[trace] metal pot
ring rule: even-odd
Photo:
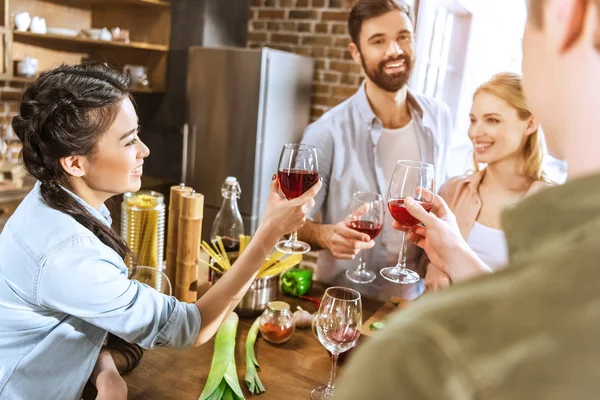
[[[241,317],[254,317],[259,315],[266,309],[269,302],[277,298],[279,287],[279,275],[255,279],[246,293],[242,298],[235,310]],[[209,267],[209,281],[214,285],[222,275]],[[230,262],[232,263],[237,259],[238,253],[229,253]],[[211,258],[211,263],[214,261]]]

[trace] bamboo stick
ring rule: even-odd
[[[200,249],[203,214],[204,199],[203,195],[193,192],[181,194],[180,201],[178,239],[177,261],[175,285],[175,295],[180,301],[189,302],[197,301],[197,288],[192,286],[198,280],[197,272]]]
[[[177,250],[178,248],[178,232],[179,222],[180,200],[182,194],[191,193],[192,188],[183,184],[171,186],[170,191],[169,209],[168,218],[167,249],[166,247],[166,274],[172,286],[174,287],[176,282]]]

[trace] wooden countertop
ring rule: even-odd
[[[297,330],[289,341],[281,345],[268,344],[259,334],[256,344],[256,355],[261,368],[259,375],[267,391],[259,396],[260,400],[307,400],[312,389],[327,382],[331,365],[330,359],[324,348],[317,340],[310,329],[306,330]],[[182,350],[162,349],[146,351],[139,366],[124,377],[129,387],[128,399],[137,400],[160,399],[197,400],[201,393],[206,382],[213,354],[214,338],[209,343],[197,348]],[[254,319],[240,318],[236,339],[236,365],[241,387],[247,397],[257,397],[250,395],[244,382],[245,368],[245,342],[248,330]],[[363,321],[365,321],[384,304],[380,301],[363,297]],[[311,302],[291,298],[280,295],[280,299],[289,303],[294,311],[298,305],[311,312],[316,311],[316,306]],[[326,286],[316,282],[308,295],[321,298]],[[414,285],[406,286],[406,298],[414,298],[416,289]]]

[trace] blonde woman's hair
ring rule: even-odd
[[[504,72],[495,75],[488,81],[480,86],[475,92],[473,96],[473,101],[479,93],[486,93],[491,94],[505,101],[511,106],[517,110],[520,119],[525,121],[533,115],[527,106],[524,96],[522,86],[522,76],[515,73]],[[551,181],[543,169],[544,152],[544,139],[539,127],[535,132],[529,135],[522,152],[524,161],[523,170],[523,174],[527,177],[533,180],[540,180],[551,183]],[[480,171],[480,166],[474,159],[475,170]]]

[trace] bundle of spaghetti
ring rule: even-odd
[[[290,255],[275,250],[266,258],[259,271],[257,278],[267,277],[277,275],[298,264],[302,261],[302,255],[298,254]],[[213,240],[211,245],[204,241],[200,244],[201,249],[207,253],[213,261],[209,263],[202,259],[199,260],[210,268],[221,274],[226,272],[231,266],[230,255],[226,252],[222,242],[221,237],[217,236],[215,240]],[[252,237],[245,235],[240,235],[240,249],[238,257],[243,253]]]
[[[159,221],[159,211],[157,208],[158,202],[156,197],[148,194],[137,194],[126,199],[126,206],[127,230],[125,238],[129,247],[136,256],[138,265],[153,267],[159,267],[160,263],[158,251]],[[157,276],[153,276],[141,274],[137,280],[148,282],[155,280]],[[150,274],[149,271],[144,274]]]

